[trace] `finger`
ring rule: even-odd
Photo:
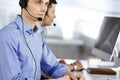
[[[66,72],[64,75],[64,76],[68,75],[70,79],[71,80],[77,80],[76,77],[77,76],[72,75],[74,74],[70,72]]]
[[[80,79],[78,80],[85,80],[85,77],[84,76],[80,76]]]
[[[71,80],[77,80],[76,76],[72,75],[70,76],[69,76]]]
[[[85,77],[82,75],[78,75],[76,76],[77,80],[85,80]]]

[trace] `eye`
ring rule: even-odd
[[[37,5],[41,5],[42,2],[41,1],[37,1],[36,3]]]
[[[45,3],[45,6],[48,6],[49,4],[49,2]]]
[[[48,3],[45,4],[48,5],[49,5],[49,1]]]

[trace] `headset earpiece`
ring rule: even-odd
[[[19,3],[19,4],[21,8],[26,8],[27,6],[27,4],[28,0],[20,0]]]

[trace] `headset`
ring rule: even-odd
[[[45,15],[49,17],[48,18],[52,21],[52,20],[48,14],[48,9]],[[56,26],[56,24],[57,23],[53,22],[53,26]]]

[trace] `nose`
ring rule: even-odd
[[[46,5],[42,5],[41,8],[42,12],[46,12],[47,10],[47,6]]]
[[[56,18],[55,12],[54,14],[54,18]]]

